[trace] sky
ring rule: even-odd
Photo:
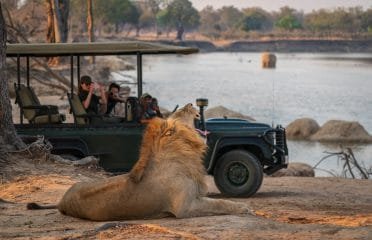
[[[279,10],[282,6],[288,6],[297,10],[302,10],[306,13],[315,10],[323,8],[330,9],[334,9],[338,7],[345,7],[345,8],[358,6],[362,6],[364,10],[372,7],[372,0],[190,0],[193,4],[193,6],[199,10],[203,9],[205,6],[210,5],[217,9],[223,6],[230,6],[232,5],[240,9],[248,7],[260,7],[268,11],[275,11]]]

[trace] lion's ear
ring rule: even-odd
[[[190,109],[193,108],[193,104],[191,103],[189,103],[185,106]]]

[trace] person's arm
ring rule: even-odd
[[[107,111],[107,102],[106,93],[104,87],[101,85],[99,85],[100,93],[100,113],[105,114]]]
[[[103,104],[107,104],[106,92],[105,91],[104,87],[101,85],[99,86],[100,90],[100,103]]]
[[[88,109],[91,101],[94,89],[94,84],[91,84],[89,90],[88,94],[86,98],[83,102],[83,105],[85,109]]]

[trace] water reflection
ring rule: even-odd
[[[222,52],[218,53],[207,53],[183,56],[145,56],[143,69],[144,91],[149,92],[157,97],[161,106],[172,110],[176,104],[182,105],[191,102],[200,97],[208,98],[210,107],[221,105],[245,115],[251,116],[260,122],[287,125],[298,118],[309,117],[314,119],[321,125],[332,119],[351,121],[358,121],[371,135],[372,131],[372,69],[371,64],[372,54],[304,53],[283,53],[277,54],[277,68],[268,70],[261,68],[260,53],[233,53]],[[311,142],[289,142],[290,161],[299,161],[308,163],[313,166],[325,155],[324,151],[336,152],[340,150],[337,145],[332,146]],[[361,160],[368,166],[372,166],[372,145],[360,145],[355,152],[356,158]],[[343,163],[337,163],[337,158],[330,158],[323,162],[320,167],[330,170],[340,171]],[[318,176],[328,175],[324,172],[317,171]]]
[[[340,152],[342,148],[350,147],[353,151],[356,159],[360,164],[366,168],[372,167],[372,149],[371,145],[367,144],[342,144],[344,145],[305,141],[288,141],[288,143],[290,162],[303,162],[308,164],[314,166],[323,158],[332,153]],[[340,176],[343,168],[344,162],[339,160],[335,155],[331,157],[326,159],[320,163],[315,171],[317,176],[331,176],[330,171],[335,175]]]

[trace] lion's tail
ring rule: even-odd
[[[32,203],[34,202],[30,203],[27,203],[27,209],[30,210],[34,210],[49,209],[57,209],[57,205],[40,205],[36,203]]]

